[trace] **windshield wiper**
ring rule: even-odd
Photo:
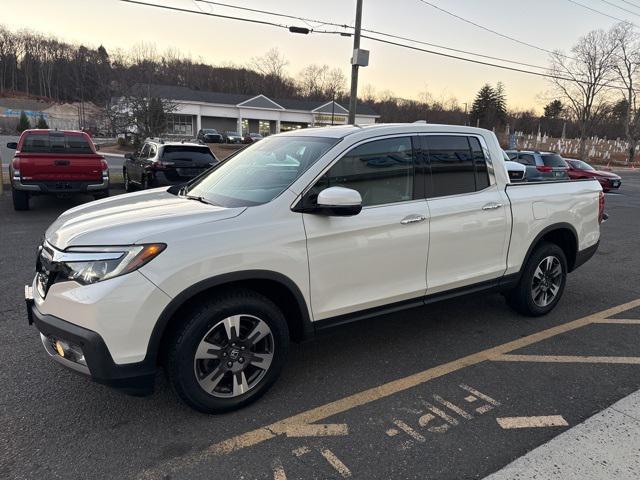
[[[218,206],[209,201],[205,198],[201,196],[189,195],[183,195],[183,199],[184,198],[191,200],[195,200],[205,204],[216,206]]]

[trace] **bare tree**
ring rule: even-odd
[[[636,80],[640,73],[640,37],[636,32],[633,25],[627,22],[623,22],[613,27],[612,32],[617,44],[615,68],[618,78],[624,85],[624,92],[626,109],[624,123],[625,135],[629,146],[627,163],[633,163],[638,142],[640,138],[640,114],[637,101]]]
[[[570,55],[565,55],[559,51],[555,51],[551,56],[551,70],[555,76],[551,81],[556,93],[565,100],[568,108],[578,125],[580,134],[579,156],[582,160],[586,158],[586,142],[596,125],[603,120],[609,110],[610,90],[609,84],[615,79],[615,73],[616,53],[618,45],[614,35],[610,32],[605,32],[601,30],[594,30],[579,39],[578,43],[571,49]]]
[[[345,91],[346,78],[343,72],[337,68],[331,68],[327,65],[320,66],[312,64],[304,68],[299,74],[298,87],[301,95],[307,98],[321,100],[334,98],[343,95]]]

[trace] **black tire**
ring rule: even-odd
[[[19,211],[24,211],[29,210],[29,193],[27,192],[12,189],[12,198],[13,202],[14,210]]]
[[[129,175],[126,169],[123,169],[123,182],[125,191],[129,193],[130,192],[134,191],[134,187],[131,183]]]
[[[533,317],[545,315],[555,308],[563,293],[566,284],[568,269],[566,258],[563,250],[558,245],[547,242],[543,242],[535,248],[525,266],[518,284],[512,291],[508,292],[506,296],[508,304],[519,313]],[[557,259],[558,265],[553,261],[551,270],[560,272],[556,275],[550,272],[541,284],[536,273],[538,267],[542,267],[541,262],[545,261],[545,265],[548,258]],[[548,297],[551,292],[553,297]],[[558,290],[554,293],[554,287]],[[542,272],[544,278],[545,272]]]
[[[276,305],[266,297],[250,290],[223,291],[218,295],[195,306],[185,316],[184,323],[172,331],[164,363],[168,378],[178,397],[189,406],[203,413],[220,413],[238,409],[256,400],[266,392],[278,377],[287,359],[289,346],[289,335],[287,323],[282,313]],[[264,373],[249,390],[236,396],[222,398],[214,392],[209,393],[200,385],[196,371],[196,352],[202,340],[224,320],[232,316],[249,317],[254,316],[268,325],[271,334],[273,354],[269,365]],[[217,353],[219,360],[209,360],[215,365],[212,370],[230,365],[231,354]],[[232,381],[234,372],[228,371],[221,376]],[[223,361],[222,354],[227,357]]]

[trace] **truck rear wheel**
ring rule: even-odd
[[[289,344],[289,333],[285,318],[276,305],[267,298],[250,290],[238,290],[225,292],[196,306],[188,313],[184,323],[173,333],[166,357],[165,366],[170,382],[179,398],[189,406],[204,413],[219,413],[237,409],[254,401],[264,394],[278,377],[286,361]]]
[[[12,198],[13,202],[14,210],[19,211],[24,211],[29,210],[29,196],[28,192],[21,191],[12,189]]]
[[[519,282],[515,289],[507,294],[507,300],[510,306],[520,313],[532,317],[546,315],[557,305],[564,291],[568,270],[566,257],[563,251],[558,245],[543,241],[532,253],[524,268]]]

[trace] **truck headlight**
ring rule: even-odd
[[[143,266],[157,256],[166,248],[166,244],[157,243],[140,245],[109,247],[81,247],[71,248],[63,252],[55,259],[59,275],[69,280],[73,280],[84,285],[91,284],[131,272]]]

